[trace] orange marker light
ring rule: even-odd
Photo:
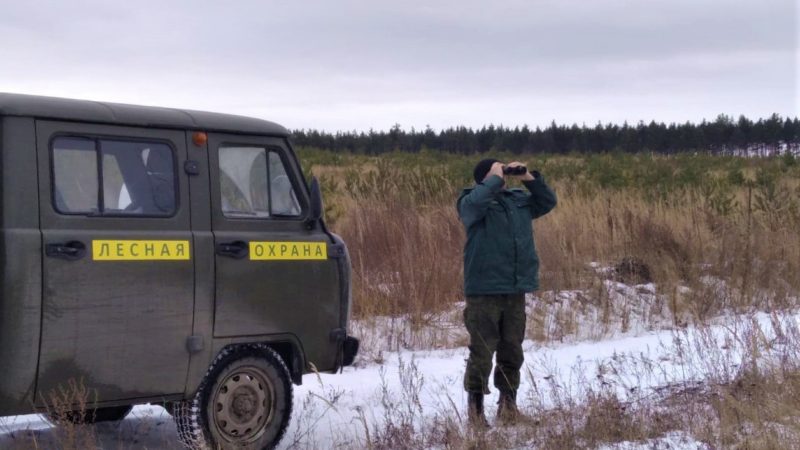
[[[192,136],[192,140],[195,146],[200,147],[201,147],[205,146],[208,140],[208,138],[207,133],[203,132],[194,132]]]

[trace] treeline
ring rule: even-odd
[[[666,124],[653,121],[649,123],[641,122],[635,125],[598,124],[592,127],[573,125],[569,126],[552,123],[547,128],[509,127],[491,125],[476,129],[461,126],[437,131],[430,128],[406,131],[396,124],[389,131],[349,132],[333,133],[315,130],[293,130],[292,142],[298,146],[311,147],[340,152],[350,152],[366,154],[379,154],[391,151],[418,152],[423,149],[468,154],[491,151],[506,151],[516,153],[563,153],[574,152],[593,153],[615,151],[630,152],[649,151],[661,153],[673,153],[691,151],[706,151],[723,154],[756,154],[765,155],[788,150],[795,152],[800,151],[800,119],[784,118],[774,113],[770,118],[754,121],[741,115],[737,120],[723,114],[710,122],[705,120],[700,123]]]

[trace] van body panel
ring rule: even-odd
[[[4,117],[0,122],[0,207],[0,269],[0,354],[0,362],[2,369],[0,380],[0,415],[18,414],[30,410],[33,402],[38,358],[41,310],[41,236],[39,227],[34,120],[28,118]]]
[[[245,336],[214,338],[212,343],[211,350],[213,355],[217,355],[224,349],[230,346],[246,344],[264,344],[281,354],[281,348],[291,350],[291,357],[285,357],[284,361],[288,368],[295,384],[302,385],[302,374],[307,373],[305,351],[301,342],[297,336],[291,333],[282,333],[278,334]],[[198,385],[201,380],[196,380]]]
[[[214,338],[294,333],[303,342],[306,359],[320,370],[331,370],[335,365],[337,347],[329,335],[340,324],[340,305],[339,274],[336,259],[326,257],[320,260],[259,260],[248,247],[248,254],[240,258],[222,255],[218,250],[215,259],[216,275],[214,326]],[[327,249],[331,238],[316,224],[309,228],[305,220],[309,212],[308,192],[302,181],[302,174],[285,140],[277,138],[209,133],[208,145],[209,164],[212,181],[211,186],[212,226],[216,247],[237,242],[247,245],[254,243],[323,243]],[[279,155],[296,194],[300,210],[295,218],[273,217],[227,217],[223,210],[221,184],[220,147],[243,147],[262,148]],[[258,193],[249,191],[254,186],[238,186],[244,197]],[[245,203],[255,200],[241,199]]]
[[[41,346],[36,403],[41,406],[53,390],[64,387],[72,380],[95,392],[98,402],[184,392],[189,355],[186,349],[186,339],[191,333],[194,303],[194,264],[191,256],[196,249],[190,245],[188,251],[190,258],[183,260],[101,260],[93,253],[95,241],[111,241],[108,247],[100,247],[100,257],[115,251],[113,242],[132,240],[148,242],[192,242],[188,180],[181,169],[186,157],[185,133],[175,131],[60,122],[37,121],[39,174],[51,174],[54,154],[51,143],[56,136],[124,140],[139,140],[170,145],[174,154],[173,167],[177,181],[177,204],[173,217],[113,217],[63,214],[56,211],[52,176],[39,176],[40,213],[43,247],[77,241],[87,246],[86,256],[76,260],[63,259],[41,252],[43,274]]]
[[[197,175],[189,176],[189,185],[191,201],[191,220],[194,239],[195,294],[194,305],[194,318],[192,328],[192,336],[198,337],[202,343],[202,349],[191,353],[186,385],[184,394],[188,397],[195,393],[216,354],[213,350],[212,339],[214,304],[214,242],[211,230],[211,216],[207,143],[199,145],[192,141],[192,132],[186,132],[185,138],[188,145],[187,158],[197,166]]]

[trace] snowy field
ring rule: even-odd
[[[579,398],[586,389],[609,389],[631,402],[655,395],[667,388],[699,385],[712,379],[718,382],[735,375],[747,343],[743,337],[758,328],[769,350],[762,354],[763,365],[787,350],[781,347],[780,333],[775,333],[773,324],[797,328],[798,316],[772,316],[762,313],[729,321],[700,330],[689,328],[676,331],[667,330],[613,338],[602,341],[543,346],[526,341],[524,345],[526,361],[525,373],[519,395],[521,404],[552,408],[553,390],[564,390],[563,395]],[[468,349],[461,347],[447,350],[384,352],[382,363],[362,361],[338,374],[305,375],[301,386],[295,388],[293,417],[288,430],[279,448],[364,448],[366,432],[374,430],[395,416],[401,416],[419,429],[429,420],[446,415],[462,418],[467,406],[461,383]],[[177,444],[175,425],[165,410],[157,406],[137,406],[125,420],[117,424],[99,424],[93,427],[102,448],[138,448],[161,449],[175,448]],[[37,414],[0,419],[0,448],[55,448],[58,436],[57,430]],[[647,442],[606,445],[603,449],[695,449],[707,447],[677,432]],[[497,391],[487,398],[489,419],[493,421]],[[711,346],[721,349],[712,359],[707,351]]]

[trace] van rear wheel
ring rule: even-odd
[[[255,449],[273,448],[281,439],[289,422],[292,406],[292,386],[288,369],[279,355],[266,346],[254,345],[226,350],[218,356],[193,399],[179,404],[174,408],[179,437],[184,445],[190,448]]]

